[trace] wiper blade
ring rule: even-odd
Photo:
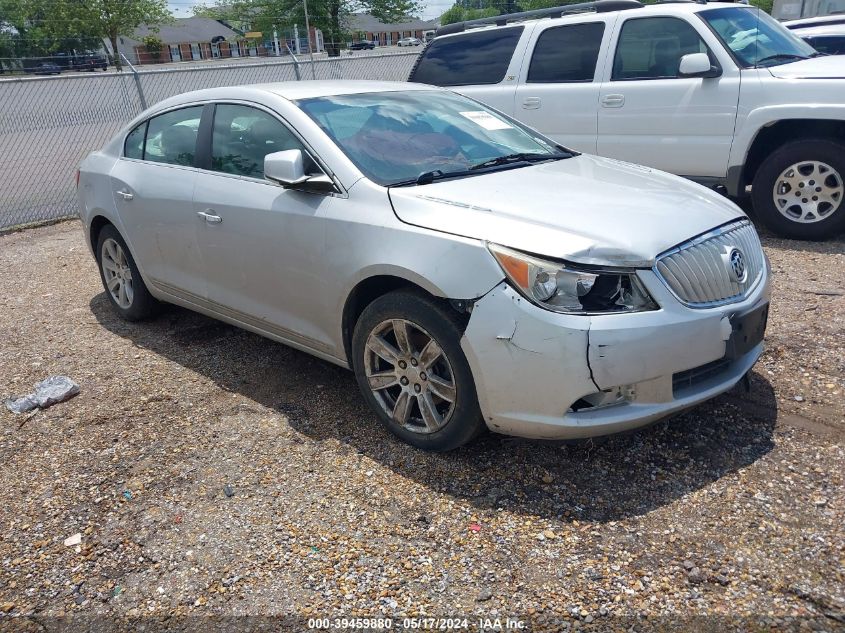
[[[522,162],[530,163],[531,162],[539,162],[549,160],[558,160],[566,158],[571,158],[573,154],[565,153],[558,153],[554,154],[542,153],[516,153],[498,157],[476,164],[468,169],[475,170]]]
[[[440,169],[436,170],[424,172],[415,178],[400,181],[392,183],[387,186],[394,187],[399,187],[413,185],[422,185],[429,184],[437,180],[453,177],[467,176],[471,173],[466,170],[444,172]]]
[[[761,63],[768,61],[783,59],[787,59],[802,60],[808,59],[809,58],[801,55],[784,53],[778,53],[763,58],[757,61],[756,66],[758,68]]]

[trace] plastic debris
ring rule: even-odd
[[[38,408],[43,409],[71,398],[79,393],[79,385],[66,376],[57,375],[49,377],[36,385],[33,393],[5,400],[6,407],[14,413],[25,413]]]
[[[482,528],[481,527],[478,523],[472,523],[469,525],[469,529],[473,532],[480,532]]]
[[[82,542],[82,537],[81,533],[77,533],[69,537],[64,540],[64,545],[68,547],[78,545]]]
[[[130,490],[127,489],[123,491],[123,497],[128,501],[130,501],[132,499],[132,495]]]

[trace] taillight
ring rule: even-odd
[[[80,175],[80,171],[78,168],[76,171],[75,182],[76,180],[76,187],[78,190],[79,185]]]

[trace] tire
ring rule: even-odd
[[[845,229],[845,145],[830,140],[811,139],[792,142],[784,145],[772,153],[762,164],[755,175],[752,185],[752,197],[755,214],[761,222],[774,232],[784,237],[805,240],[823,240],[834,236]]]
[[[484,425],[469,364],[460,346],[462,331],[457,313],[421,292],[398,290],[379,297],[366,307],[355,325],[352,343],[353,368],[363,396],[385,426],[400,439],[418,448],[431,451],[449,451],[469,442],[483,431]],[[408,344],[403,346],[395,334],[404,327]],[[368,376],[378,375],[374,382],[384,385],[373,390]],[[380,354],[373,352],[372,342],[379,345]]]
[[[159,311],[160,304],[149,292],[142,278],[135,262],[123,238],[114,226],[109,224],[103,227],[98,236],[96,257],[105,293],[116,312],[123,318],[129,321],[138,321],[151,317]],[[111,290],[109,283],[116,284]],[[119,282],[111,281],[117,277]]]

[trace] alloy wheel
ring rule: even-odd
[[[776,180],[773,191],[774,203],[779,212],[791,221],[801,223],[812,223],[821,221],[829,217],[840,207],[845,189],[842,177],[836,170],[826,163],[818,161],[802,161],[786,168]]]
[[[447,357],[435,339],[421,327],[406,319],[390,319],[382,322],[369,333],[364,350],[364,366],[367,382],[377,402],[396,424],[415,433],[430,434],[442,429],[449,421],[454,411],[457,393],[454,373]]]
[[[115,302],[121,309],[127,309],[131,307],[134,295],[132,272],[123,248],[115,239],[109,238],[103,242],[101,256],[101,265],[107,289]]]

